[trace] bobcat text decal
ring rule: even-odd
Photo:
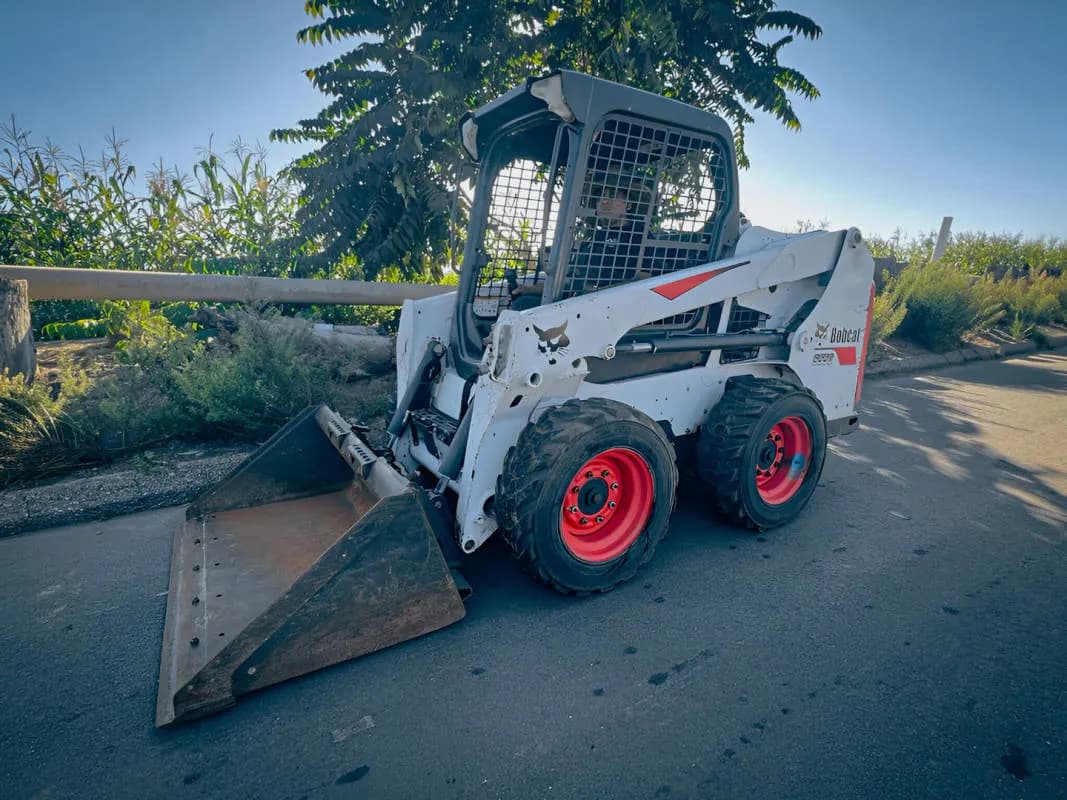
[[[827,323],[816,323],[814,333],[817,345],[812,361],[813,365],[831,365],[835,363],[844,366],[853,366],[857,364],[857,349],[854,345],[862,341],[863,328],[840,328]],[[851,346],[833,346],[835,345],[853,345]]]

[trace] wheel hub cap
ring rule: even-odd
[[[764,442],[760,445],[756,458],[755,479],[758,493],[763,501],[771,505],[777,505],[787,502],[798,492],[805,478],[812,455],[813,448],[811,431],[806,421],[799,416],[790,416],[782,419],[771,428]]]
[[[626,551],[642,532],[651,515],[654,497],[654,482],[651,470],[643,456],[628,448],[610,448],[588,460],[575,474],[569,482],[560,513],[560,532],[565,546],[578,558],[591,563],[602,563],[616,558]]]

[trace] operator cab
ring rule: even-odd
[[[563,71],[533,79],[461,119],[461,135],[465,150],[478,167],[458,297],[453,349],[460,373],[474,374],[493,324],[503,309],[521,310],[716,260],[731,253],[738,237],[737,178],[731,131],[720,117],[673,100],[575,72]],[[702,309],[644,326],[642,331],[705,331],[719,322],[710,309]]]

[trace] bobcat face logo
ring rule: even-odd
[[[565,333],[568,322],[565,322],[560,326],[544,330],[533,324],[533,328],[539,338],[538,347],[539,351],[544,354],[550,354],[548,361],[550,365],[554,365],[558,362],[552,356],[556,354],[565,355],[570,342],[569,338]]]
[[[826,337],[830,326],[829,323],[824,324],[820,324],[816,323],[815,330],[814,334],[816,339],[822,339]]]

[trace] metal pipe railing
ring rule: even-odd
[[[126,300],[325,304],[400,305],[406,299],[419,299],[454,291],[455,287],[430,284],[395,283],[318,279],[300,279],[180,273],[32,266],[0,265],[0,278],[27,280],[30,300],[84,299],[91,300]]]

